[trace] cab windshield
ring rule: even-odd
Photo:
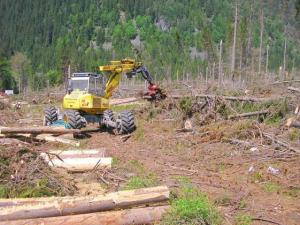
[[[88,79],[72,79],[71,82],[71,86],[72,90],[75,90],[88,91],[89,83]]]

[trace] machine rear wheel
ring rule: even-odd
[[[53,106],[47,106],[44,111],[44,119],[43,123],[45,126],[49,126],[50,125],[56,121],[57,121],[58,117],[57,109]]]
[[[85,126],[84,125],[82,117],[78,111],[74,110],[68,110],[70,111],[66,111],[64,117],[64,121],[73,129],[80,129]]]
[[[116,122],[116,130],[117,134],[128,134],[134,131],[135,129],[134,116],[132,112],[130,111],[124,111],[119,114],[117,119]]]

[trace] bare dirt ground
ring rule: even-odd
[[[108,156],[114,157],[113,169],[108,174],[113,174],[114,179],[108,179],[106,171],[96,174],[72,175],[72,179],[77,183],[77,194],[93,194],[105,191],[118,189],[124,185],[128,179],[135,176],[142,177],[155,185],[166,184],[172,189],[179,187],[180,181],[185,180],[193,184],[209,196],[210,200],[214,202],[221,213],[223,218],[223,224],[234,224],[237,215],[251,215],[254,224],[270,224],[293,225],[299,224],[300,218],[300,159],[299,155],[263,138],[262,132],[267,132],[289,141],[300,150],[300,140],[297,131],[287,129],[282,126],[283,120],[279,124],[273,125],[258,124],[257,119],[217,120],[201,126],[195,126],[193,132],[181,132],[175,131],[182,127],[182,117],[171,118],[171,110],[166,109],[161,113],[157,113],[154,106],[147,105],[137,106],[135,110],[137,129],[132,136],[126,139],[104,132],[93,132],[89,138],[81,140],[81,148],[88,149],[105,148]],[[34,107],[22,113],[14,112],[13,117],[5,110],[0,111],[1,115],[0,125],[5,126],[11,125],[18,126],[21,118],[30,118],[35,121],[31,124],[40,124],[37,118],[41,118],[41,109]],[[60,144],[40,143],[31,145],[36,150],[64,149],[70,148]],[[251,145],[236,144],[228,143],[225,139],[237,137],[249,141]],[[259,97],[278,96],[279,92],[267,93],[260,94]]]

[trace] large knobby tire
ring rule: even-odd
[[[52,124],[56,121],[58,120],[58,116],[57,109],[53,106],[47,106],[44,111],[44,122],[43,122],[45,126],[48,126]]]
[[[117,134],[127,134],[132,133],[135,129],[134,115],[133,115],[132,111],[122,111],[118,116],[117,120],[116,121],[117,126],[116,129]]]
[[[80,129],[85,126],[84,125],[82,117],[78,111],[74,110],[68,110],[70,111],[66,111],[64,117],[65,122],[71,127],[69,128],[76,129]]]
[[[105,110],[103,113],[103,114],[100,121],[100,128],[105,129],[113,129],[109,127],[107,127],[106,122],[107,121],[115,121],[113,111],[111,110]]]

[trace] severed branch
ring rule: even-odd
[[[293,152],[298,153],[300,153],[300,150],[290,146],[290,144],[286,143],[284,143],[284,142],[277,139],[270,134],[263,132],[262,133],[263,137],[264,137],[269,140],[277,144],[290,150]]]
[[[290,86],[289,88],[288,86],[288,90],[295,92],[296,92],[300,93],[300,89],[298,88],[297,88]]]
[[[229,119],[241,118],[254,116],[261,115],[265,115],[269,113],[269,111],[268,110],[264,110],[262,111],[258,111],[246,113],[239,114],[233,115],[229,115],[228,118]]]

